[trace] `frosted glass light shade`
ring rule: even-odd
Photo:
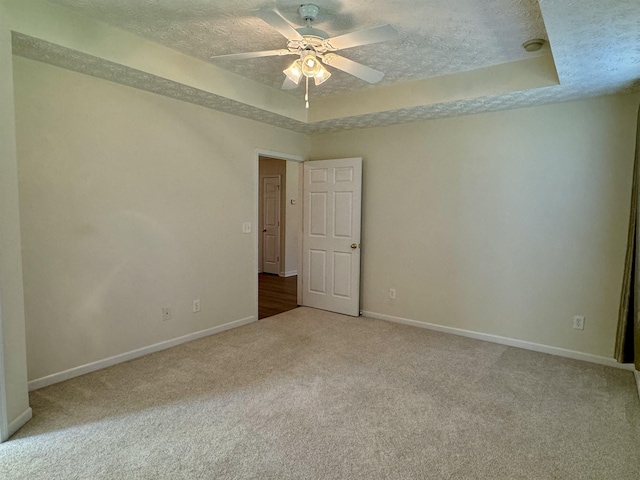
[[[319,71],[322,67],[319,61],[316,57],[314,53],[308,52],[303,56],[302,61],[302,71],[305,76],[310,77],[315,77]]]
[[[314,76],[314,81],[316,86],[317,86],[325,82],[331,75],[331,73],[325,68],[320,64],[319,65],[320,69],[319,67],[318,73]]]
[[[302,62],[299,58],[291,64],[287,69],[283,70],[283,73],[292,81],[297,85],[299,83],[302,76],[303,75]]]

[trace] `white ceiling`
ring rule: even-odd
[[[398,0],[394,1],[348,0],[313,0],[320,8],[320,14],[314,25],[332,36],[389,23],[399,31],[399,40],[341,51],[342,55],[386,73],[383,83],[412,80],[474,69],[531,57],[520,45],[530,38],[546,38],[546,32],[537,0]],[[255,15],[252,11],[266,5],[275,7],[294,25],[303,26],[297,11],[301,1],[227,0],[51,0],[58,4],[64,5],[207,62],[214,55],[286,48],[286,39]],[[226,69],[279,89],[284,79],[282,71],[293,60],[289,57],[272,57],[244,60],[219,60],[212,62]],[[368,86],[365,82],[342,72],[331,69],[335,77],[314,92],[314,96],[330,95]]]
[[[311,87],[312,99],[342,98],[359,91],[376,95],[389,94],[391,88],[444,75],[456,78],[456,74],[552,54],[560,84],[485,93],[397,106],[368,112],[337,113],[315,122],[287,121],[234,104],[223,110],[301,131],[313,132],[391,124],[430,118],[540,104],[610,93],[640,91],[640,0],[419,0],[313,0],[322,10],[315,25],[333,36],[352,31],[389,23],[399,31],[399,40],[340,51],[341,55],[386,73],[380,85],[373,87],[354,77],[333,69],[333,75],[324,85]],[[278,90],[284,78],[282,72],[292,57],[272,57],[242,60],[209,60],[212,55],[284,48],[287,40],[251,12],[257,8],[276,7],[291,23],[301,24],[296,10],[301,1],[281,0],[269,2],[256,0],[50,0],[51,2],[243,76]],[[14,52],[163,94],[161,87],[147,88],[136,84],[135,74],[109,65],[86,67],[87,59],[28,38],[14,36]],[[538,53],[525,53],[521,43],[532,38],[546,38],[551,44]],[[216,108],[216,99],[190,93],[185,100]],[[181,99],[180,86],[172,86],[170,95]],[[300,96],[302,88],[289,93]]]

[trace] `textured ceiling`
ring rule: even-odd
[[[475,69],[531,57],[520,45],[531,38],[546,38],[546,32],[537,0],[343,0],[313,0],[320,8],[320,14],[314,25],[332,36],[388,23],[399,31],[399,40],[343,50],[339,54],[386,73],[382,84],[423,78]],[[253,10],[264,6],[275,7],[296,26],[303,26],[296,10],[302,1],[224,0],[53,0],[52,1],[197,58],[207,61],[214,55],[286,48],[286,39],[253,14]],[[279,89],[284,79],[282,71],[292,61],[291,57],[270,57],[244,60],[214,60],[215,65]],[[366,82],[331,68],[333,78],[313,91],[315,98],[369,86]],[[302,94],[302,88],[290,93]]]
[[[298,131],[312,133],[395,124],[432,118],[500,110],[564,101],[598,95],[640,91],[640,0],[396,0],[316,0],[323,10],[316,25],[334,35],[387,23],[392,24],[400,33],[397,41],[340,51],[341,55],[387,72],[382,86],[371,87],[359,80],[335,70],[328,82],[312,90],[312,99],[358,91],[374,95],[384,92],[385,86],[412,85],[408,81],[448,74],[453,78],[460,73],[552,53],[560,81],[559,85],[509,91],[473,94],[407,107],[399,106],[365,114],[348,114],[311,123],[302,122],[214,94],[14,32],[14,53],[145,90]],[[297,21],[296,9],[299,3],[287,0],[272,2],[244,0],[49,0],[54,3],[208,62],[211,55],[280,48],[284,46],[285,39],[252,14],[254,8],[276,6],[292,23]],[[270,57],[247,60],[215,62],[218,66],[278,89],[284,79],[281,71],[288,62],[287,58]],[[551,45],[538,54],[528,54],[520,47],[524,41],[534,37],[548,38]]]

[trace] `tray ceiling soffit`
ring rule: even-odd
[[[92,22],[98,21],[147,42],[151,42],[201,62],[214,76],[240,79],[252,88],[228,94],[228,89],[216,90],[201,82],[185,82],[145,68],[144,62],[127,65],[102,56],[98,51],[84,51],[59,44],[34,30],[13,29],[13,48],[15,54],[137,88],[304,133],[317,133],[379,126],[552,103],[606,94],[640,92],[640,2],[633,0],[585,0],[577,3],[564,0],[429,0],[342,0],[316,0],[321,12],[315,25],[331,36],[388,23],[400,33],[397,40],[340,51],[341,55],[386,73],[380,84],[372,85],[333,68],[331,78],[322,85],[310,87],[311,109],[304,113],[303,88],[284,92],[279,89],[284,77],[282,73],[293,57],[271,57],[240,60],[210,60],[212,55],[284,48],[287,40],[253,14],[253,9],[275,6],[291,23],[300,24],[296,2],[181,0],[50,0],[48,4],[59,11]],[[548,40],[540,52],[527,53],[521,43],[532,38]],[[251,89],[262,92],[263,101],[244,99]],[[290,105],[293,99],[303,110],[276,107],[278,103]]]

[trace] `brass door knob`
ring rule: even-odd
[[[354,243],[352,245],[351,243],[351,247],[352,249],[356,249],[358,248],[358,244]]]

